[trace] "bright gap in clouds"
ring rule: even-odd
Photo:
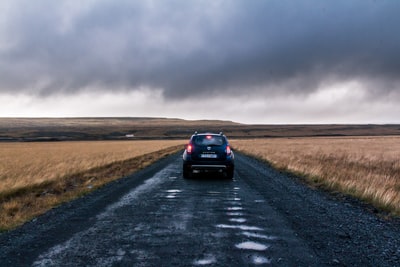
[[[366,95],[361,84],[356,81],[349,81],[328,86],[320,89],[311,94],[301,96],[297,95],[280,96],[256,95],[227,96],[197,97],[176,100],[164,99],[162,90],[143,88],[139,90],[95,93],[91,91],[67,95],[35,96],[24,94],[0,94],[0,117],[163,117],[188,119],[195,120],[206,119],[229,120],[237,122],[252,124],[277,124],[360,123],[396,123],[398,119],[396,114],[400,114],[400,109],[395,100],[391,101],[387,98],[371,102],[366,100]]]
[[[1,102],[6,104],[0,107],[0,113],[2,117],[112,117],[123,116],[127,117],[144,116],[148,117],[159,116],[160,108],[162,102],[161,91],[145,89],[131,92],[123,92],[119,91],[114,93],[110,92],[101,93],[95,92],[83,92],[67,95],[51,95],[46,97],[40,96],[22,94],[16,95],[7,94],[0,95]]]

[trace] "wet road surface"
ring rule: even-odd
[[[328,226],[329,218],[315,219],[321,213],[326,215],[330,209],[342,209],[341,204],[319,192],[315,192],[259,162],[241,155],[237,155],[237,167],[233,181],[219,177],[199,177],[187,180],[182,178],[180,155],[174,155],[147,169],[108,186],[88,196],[61,207],[14,231],[0,237],[1,248],[0,263],[16,266],[270,266],[293,266],[366,265],[378,263],[374,259],[362,258],[364,252],[348,251],[354,244],[345,240],[352,232],[337,226],[340,222],[333,222],[331,233]],[[394,261],[399,251],[395,247],[388,259]],[[311,212],[319,212],[304,223]],[[360,210],[356,207],[348,207],[353,213]],[[297,214],[296,210],[306,210],[307,214]],[[308,229],[301,229],[308,225]]]

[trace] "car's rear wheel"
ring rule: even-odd
[[[226,173],[227,180],[228,179],[233,179],[234,174],[234,170],[232,168],[230,171],[229,169]]]
[[[187,170],[188,169],[183,168],[183,178],[188,179],[192,178],[192,172]]]

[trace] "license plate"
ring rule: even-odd
[[[217,155],[215,154],[201,154],[200,157],[203,158],[217,158]]]

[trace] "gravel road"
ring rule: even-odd
[[[307,187],[296,179],[273,169],[265,164],[236,152],[236,169],[234,179],[228,180],[217,177],[200,177],[188,180],[182,179],[180,154],[173,155],[141,171],[110,184],[84,197],[61,206],[13,231],[0,235],[0,266],[270,266],[400,266],[400,220],[383,220],[356,200],[342,199]]]

